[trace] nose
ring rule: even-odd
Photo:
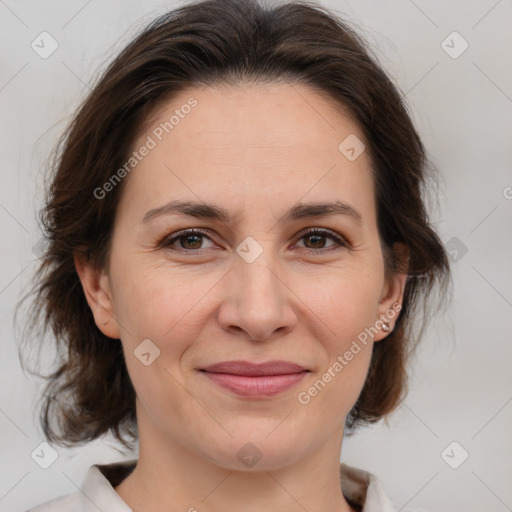
[[[253,263],[248,263],[238,256],[233,269],[227,275],[224,289],[225,293],[218,315],[219,324],[223,330],[238,335],[242,332],[250,341],[266,341],[277,336],[281,336],[291,331],[297,323],[297,314],[293,304],[296,297],[288,283],[281,266],[275,262],[270,250],[266,249]]]

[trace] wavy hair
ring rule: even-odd
[[[120,340],[108,339],[96,326],[74,265],[73,252],[80,250],[102,269],[108,259],[116,211],[126,179],[109,192],[108,201],[95,198],[95,192],[125,163],[139,129],[163,101],[189,87],[281,81],[306,84],[333,100],[357,122],[367,142],[376,189],[378,227],[387,271],[396,272],[402,268],[392,249],[396,241],[409,246],[408,274],[401,311],[395,328],[382,343],[375,343],[368,373],[362,392],[345,421],[350,433],[360,424],[375,422],[395,409],[405,397],[407,378],[406,364],[424,329],[413,330],[413,319],[421,314],[424,322],[437,285],[444,291],[450,277],[448,260],[444,247],[428,219],[426,206],[434,169],[410,117],[402,93],[382,69],[367,42],[350,25],[317,3],[301,1],[268,5],[256,0],[206,0],[185,5],[158,17],[133,39],[103,72],[61,138],[50,163],[51,177],[40,219],[47,244],[30,293],[21,301],[33,297],[24,343],[41,348],[44,344],[36,332],[50,333],[56,353],[55,367],[44,377],[47,382],[41,396],[40,422],[48,440],[65,446],[90,441],[110,432],[128,448],[137,438],[134,390],[125,363]]]

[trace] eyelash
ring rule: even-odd
[[[349,244],[345,239],[338,235],[333,231],[323,228],[308,228],[299,238],[299,240],[307,236],[316,235],[326,236],[336,242],[337,246],[326,248],[314,249],[305,247],[304,250],[309,253],[324,253],[335,250],[339,250],[343,248],[349,248]],[[188,235],[201,235],[213,242],[206,231],[198,228],[193,228],[184,230],[172,235],[164,240],[161,245],[165,248],[169,248],[174,251],[185,253],[199,253],[202,249],[194,249],[172,248],[172,243]]]

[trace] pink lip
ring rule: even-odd
[[[254,397],[263,396],[273,396],[290,388],[296,384],[308,373],[307,369],[297,364],[283,361],[272,361],[260,364],[255,364],[244,361],[227,361],[209,366],[200,370],[215,383],[237,394]]]

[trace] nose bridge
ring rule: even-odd
[[[221,310],[220,320],[224,328],[238,328],[243,330],[253,339],[267,340],[276,329],[289,328],[295,323],[295,315],[290,300],[290,293],[285,284],[282,274],[283,268],[271,247],[272,243],[257,242],[260,249],[256,246],[254,239],[247,241],[249,246],[244,246],[244,242],[240,244],[232,272],[226,301]],[[255,253],[256,249],[260,253],[253,259]],[[243,248],[247,252],[239,252]]]
[[[247,244],[253,256],[256,256],[254,260],[244,258],[243,252],[235,266],[235,275],[240,287],[239,292],[241,294],[239,298],[247,302],[254,308],[258,308],[262,313],[266,310],[271,311],[275,311],[280,307],[280,303],[285,299],[282,288],[282,281],[278,279],[279,273],[282,268],[277,259],[271,246],[272,242],[259,242],[248,240]],[[244,248],[242,243],[237,252],[239,255]],[[259,249],[255,244],[259,245]]]

